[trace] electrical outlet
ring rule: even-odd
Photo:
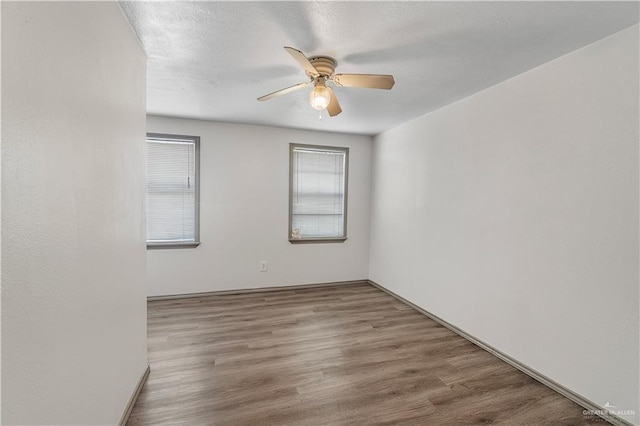
[[[268,270],[268,262],[266,261],[260,261],[259,264],[259,270],[262,272],[267,272]]]

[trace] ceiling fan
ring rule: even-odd
[[[329,81],[338,86],[383,89],[391,89],[395,82],[392,75],[365,74],[334,74],[337,61],[329,56],[315,56],[307,58],[302,52],[291,47],[283,47],[303,68],[311,81],[297,84],[257,98],[258,101],[264,101],[304,88],[313,83],[313,88],[310,94],[310,105],[317,110],[327,109],[329,116],[334,117],[342,112],[334,91],[325,84]]]

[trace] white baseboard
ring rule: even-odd
[[[125,426],[129,418],[137,400],[145,384],[150,373],[150,365],[148,365],[140,378],[136,387],[127,404],[119,422],[118,421],[118,426]]]
[[[388,294],[403,303],[440,324],[474,344],[495,356],[541,383],[581,406],[590,413],[598,416],[610,423],[616,426],[635,426],[630,422],[610,412],[603,407],[576,393],[506,354],[496,349],[448,322],[425,310],[384,287],[374,281],[368,280],[369,284]]]
[[[263,287],[257,288],[230,290],[226,290],[206,292],[168,295],[154,296],[148,296],[146,301],[153,301],[179,299],[222,295],[235,294],[244,294],[260,292],[266,292],[290,290],[294,290],[332,286],[340,285],[369,284],[367,279],[360,280],[332,282],[285,286]]]

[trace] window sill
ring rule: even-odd
[[[147,249],[174,249],[191,248],[195,248],[199,246],[200,242],[164,242],[160,243],[147,243]]]
[[[292,244],[319,243],[342,243],[348,239],[346,237],[336,238],[332,238],[334,237],[330,238],[313,238],[297,239],[293,239],[289,238],[289,242]]]

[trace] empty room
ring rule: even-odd
[[[5,425],[592,425],[640,426],[640,2],[338,1],[1,1],[1,357],[0,424]]]

